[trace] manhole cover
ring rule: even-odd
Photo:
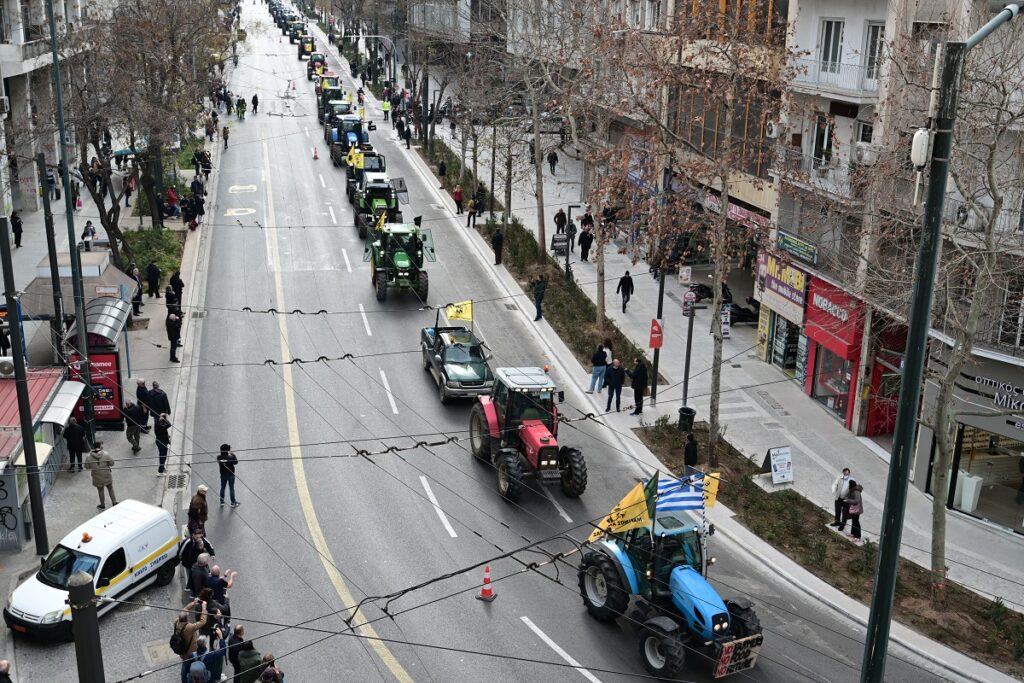
[[[740,364],[731,364],[731,367],[734,368],[740,368],[743,366]]]
[[[183,474],[168,475],[167,486],[168,489],[181,489],[185,487],[186,481],[186,476]]]

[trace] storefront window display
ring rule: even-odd
[[[817,351],[816,358],[812,397],[821,403],[839,419],[845,420],[848,410],[848,405],[853,368],[851,361],[842,358],[823,347]]]
[[[1024,441],[999,435],[977,428],[960,424],[957,436],[957,446],[954,458],[954,476],[951,482],[951,506],[956,509],[1024,533]]]
[[[855,297],[826,281],[813,277],[809,285],[804,331],[807,339],[808,369],[814,369],[804,381],[805,391],[843,422],[848,429],[852,428],[855,381],[860,363],[860,346],[864,328],[863,304]]]

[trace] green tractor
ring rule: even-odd
[[[425,303],[428,295],[429,284],[428,273],[423,269],[424,259],[434,263],[436,257],[430,231],[420,228],[421,217],[416,217],[413,223],[386,223],[387,214],[382,212],[375,227],[373,241],[365,248],[363,260],[371,264],[371,282],[375,289],[376,297],[379,302],[385,302],[389,289],[412,289],[421,302]]]

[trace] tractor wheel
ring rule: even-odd
[[[361,239],[365,239],[367,236],[367,226],[365,221],[361,217],[357,215],[357,224],[358,234]]]
[[[376,298],[378,302],[383,302],[386,300],[387,292],[387,282],[386,275],[383,271],[376,274],[375,289]]]
[[[674,678],[682,671],[685,660],[685,648],[677,630],[669,632],[653,620],[645,622],[639,638],[639,650],[645,668],[650,674],[659,678]]]
[[[762,633],[762,628],[758,617],[754,611],[750,602],[741,598],[739,599],[725,601],[729,612],[732,633],[737,639],[755,635]]]
[[[415,290],[418,297],[422,303],[426,303],[429,289],[429,279],[427,271],[420,270],[418,276]]]
[[[477,400],[471,410],[469,431],[471,452],[476,459],[488,463],[492,462],[492,441],[482,404]]]
[[[560,455],[561,487],[564,494],[570,497],[578,497],[585,491],[587,484],[587,468],[585,458],[580,450],[571,448],[565,448]]]
[[[498,489],[503,498],[511,502],[517,501],[521,495],[523,486],[522,477],[522,470],[519,452],[512,449],[503,449],[497,456],[497,469]]]
[[[612,621],[625,612],[629,602],[629,592],[623,585],[612,561],[605,553],[592,551],[584,555],[578,574],[580,591],[585,606],[592,617],[602,622]]]

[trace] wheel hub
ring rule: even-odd
[[[596,565],[588,568],[585,580],[585,585],[588,597],[592,604],[598,607],[604,606],[608,596],[607,584],[603,573]]]
[[[655,635],[648,635],[645,641],[645,655],[652,667],[659,669],[664,668],[666,662],[666,658],[662,648],[660,639]]]

